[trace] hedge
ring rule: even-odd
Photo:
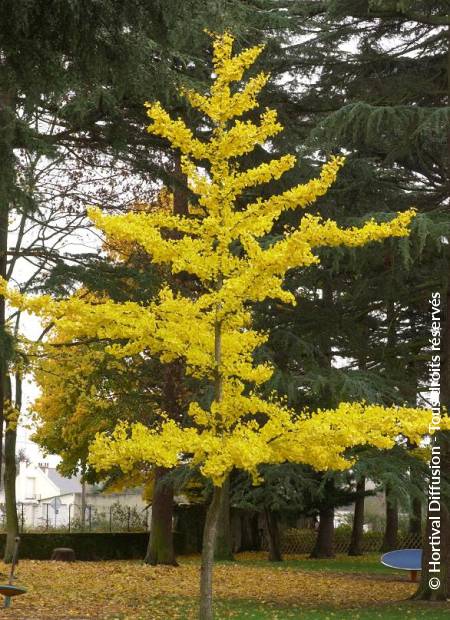
[[[69,547],[75,550],[77,560],[93,560],[143,559],[147,548],[149,534],[145,532],[121,533],[49,533],[24,533],[20,534],[19,558],[25,559],[46,560],[50,559],[53,549],[57,547]],[[6,536],[3,532],[0,536],[0,553],[3,557]]]
[[[24,559],[49,560],[55,547],[68,547],[74,549],[77,559],[90,561],[129,559],[144,559],[149,537],[149,532],[97,533],[82,533],[78,532],[64,533],[49,532],[41,533],[32,532],[19,534],[21,539],[19,557]],[[204,517],[204,511],[197,508],[183,511],[178,516],[174,538],[175,551],[177,555],[199,552],[201,548],[201,536]],[[283,553],[311,553],[317,533],[313,530],[302,530],[290,528],[281,532],[281,545]],[[370,532],[363,535],[363,551],[378,551],[382,541],[382,534],[378,532]],[[335,551],[343,554],[347,551],[350,538],[349,532],[345,531],[340,532],[338,528],[335,532]],[[399,548],[412,548],[421,546],[420,537],[399,534]],[[0,533],[0,554],[3,555],[6,537],[5,533]],[[263,540],[262,548],[267,549],[267,541]]]
[[[205,506],[200,504],[194,504],[190,505],[182,505],[176,506],[174,511],[175,517],[174,543],[176,552],[180,555],[187,554],[197,553],[201,552],[202,545],[203,531],[206,513]]]

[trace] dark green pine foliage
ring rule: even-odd
[[[237,473],[232,479],[231,499],[233,507],[262,513],[264,520],[270,561],[282,561],[281,527],[295,526],[299,519],[310,520],[319,518],[323,521],[316,545],[310,557],[334,557],[333,532],[334,512],[337,507],[347,506],[355,500],[356,492],[353,477],[360,474],[346,472],[339,474],[332,473],[323,475],[305,466],[286,463],[281,465],[261,467],[262,483],[254,487],[249,476]]]
[[[417,219],[412,241],[405,240],[387,244],[381,263],[375,264],[360,251],[339,253],[331,252],[327,264],[336,271],[336,263],[359,265],[363,259],[379,284],[388,279],[380,296],[387,303],[388,289],[393,290],[392,301],[397,302],[398,288],[408,276],[411,280],[404,287],[402,304],[418,299],[418,293],[407,295],[423,286],[426,295],[433,286],[444,284],[447,277],[448,244],[443,243],[449,232],[448,193],[448,154],[447,133],[449,116],[447,76],[448,58],[448,2],[357,2],[356,1],[294,3],[293,18],[296,34],[309,35],[310,39],[291,46],[292,63],[302,78],[305,74],[316,77],[297,94],[298,121],[308,118],[306,155],[319,152],[325,156],[338,149],[348,153],[348,159],[335,192],[323,201],[319,210],[324,216],[329,214],[344,223],[352,223],[356,218],[374,214],[385,217],[394,211],[415,206],[423,216]],[[360,297],[362,285],[375,291],[374,279],[360,278],[355,289]],[[408,274],[408,270],[421,270],[416,276]],[[375,260],[379,246],[373,246]],[[303,18],[296,21],[295,12]]]
[[[389,241],[353,251],[341,249],[321,253],[322,267],[292,274],[287,287],[300,293],[297,309],[270,302],[261,309],[261,326],[274,325],[266,354],[278,365],[273,384],[288,396],[293,405],[332,406],[339,400],[365,398],[372,402],[416,404],[416,393],[425,391],[430,291],[440,289],[445,297],[449,273],[448,147],[447,142],[448,114],[447,74],[448,60],[448,6],[446,2],[344,2],[297,2],[290,5],[292,40],[286,51],[291,64],[286,87],[291,92],[290,111],[297,124],[296,140],[301,137],[304,177],[324,158],[339,150],[347,154],[347,162],[334,189],[317,204],[317,212],[348,226],[373,216],[379,219],[390,218],[393,212],[414,206],[419,210],[410,240]],[[399,466],[398,478],[405,473]]]
[[[318,29],[309,41],[300,43],[303,54],[298,64],[299,71],[308,66],[316,73],[317,79],[299,95],[299,108],[311,110],[310,147],[325,153],[341,147],[349,152],[348,166],[334,195],[346,222],[347,216],[391,212],[409,205],[416,206],[420,214],[414,226],[411,241],[391,242],[385,245],[384,265],[379,261],[374,273],[369,250],[362,253],[355,286],[348,288],[347,297],[361,298],[361,282],[372,289],[367,306],[366,322],[384,318],[371,340],[367,368],[382,374],[399,397],[414,403],[416,391],[426,390],[427,336],[429,332],[429,296],[433,290],[440,290],[445,310],[449,287],[449,128],[448,86],[449,50],[448,37],[450,22],[447,2],[342,2],[298,3],[299,12],[308,11],[297,24],[297,32],[311,32],[313,26]],[[442,564],[441,587],[436,591],[429,590],[427,570],[423,571],[418,598],[445,599],[449,593],[450,535],[447,497],[442,509]],[[442,399],[448,402],[448,335],[444,338]],[[448,448],[444,450],[443,467],[444,477],[450,477]],[[447,309],[443,332],[445,337],[449,330]],[[385,354],[371,359],[374,350]],[[379,273],[378,283],[368,276]],[[430,551],[425,545],[424,564]]]

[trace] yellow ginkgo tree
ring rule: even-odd
[[[263,399],[258,391],[274,371],[269,363],[254,363],[254,352],[268,337],[252,327],[252,303],[271,298],[294,305],[295,297],[282,286],[286,271],[319,263],[316,248],[344,245],[354,247],[392,237],[406,236],[414,211],[403,212],[388,223],[366,222],[363,226],[342,229],[334,221],[303,213],[295,228],[286,228],[281,238],[268,245],[262,242],[284,211],[306,208],[327,192],[344,161],[336,156],[323,166],[320,177],[266,199],[244,200],[248,189],[276,179],[295,165],[295,156],[285,155],[246,170],[239,161],[259,144],[270,153],[270,139],[282,130],[275,111],[267,108],[256,123],[245,118],[246,113],[257,108],[257,95],[269,78],[264,72],[243,82],[243,75],[263,50],[258,45],[233,56],[233,37],[228,33],[213,38],[214,79],[207,95],[185,90],[184,95],[201,114],[201,129],[209,128],[209,140],[202,140],[180,119],[173,120],[158,102],[146,104],[151,122],[147,130],[162,137],[182,153],[182,168],[194,197],[187,216],[172,215],[165,212],[137,212],[107,217],[96,209],[89,210],[92,220],[112,241],[136,243],[151,256],[153,263],[169,265],[173,274],[187,272],[196,283],[186,296],[166,287],[147,305],[131,302],[120,303],[85,293],[63,300],[24,297],[12,290],[1,289],[12,304],[40,315],[50,328],[50,341],[56,344],[99,339],[108,342],[107,351],[120,358],[149,351],[163,362],[183,359],[188,375],[212,383],[214,395],[209,407],[193,401],[189,409],[191,424],[183,424],[159,411],[158,421],[152,428],[139,423],[119,423],[113,433],[98,434],[90,449],[90,463],[101,471],[114,466],[130,472],[140,466],[172,467],[181,462],[192,462],[215,487],[205,523],[202,558],[200,619],[212,619],[212,566],[217,523],[224,483],[234,468],[245,470],[257,481],[260,464],[289,462],[304,463],[322,471],[347,469],[351,463],[347,455],[351,447],[368,444],[388,449],[402,436],[417,444],[428,431],[429,413],[418,409],[344,403],[334,410],[292,412],[280,399]]]

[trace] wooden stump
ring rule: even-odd
[[[71,562],[76,560],[76,558],[74,550],[70,548],[55,548],[52,553],[50,560]]]

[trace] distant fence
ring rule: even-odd
[[[317,536],[317,531],[312,529],[302,529],[290,528],[281,532],[281,551],[285,554],[309,554],[313,550]],[[365,532],[363,536],[361,547],[361,552],[379,552],[383,539],[383,532]],[[351,534],[348,530],[341,531],[336,529],[334,537],[334,549],[335,553],[346,553],[349,547]],[[422,548],[422,538],[420,535],[404,534],[399,534],[398,539],[398,548]],[[266,536],[263,534],[262,546],[263,550],[268,550],[268,542]]]
[[[151,509],[117,503],[107,506],[85,505],[84,514],[81,506],[77,504],[60,504],[56,502],[30,504],[18,502],[17,511],[20,532],[41,532],[56,531],[79,532],[148,532],[150,527]],[[0,526],[4,530],[6,520],[4,506],[0,505]]]
[[[124,504],[117,502],[109,506],[89,504],[85,505],[84,514],[80,505],[76,504],[41,503],[33,504],[18,502],[17,507],[19,529],[20,533],[44,533],[53,534],[102,533],[106,534],[123,533],[136,533],[149,534],[151,523],[151,508]],[[177,540],[177,547],[183,553],[192,553],[199,552],[201,547],[204,512],[204,506],[177,506],[175,510],[174,533]],[[283,554],[310,554],[314,547],[317,537],[317,530],[311,529],[287,528],[280,531],[281,550]],[[361,545],[361,552],[378,552],[382,546],[383,532],[376,531],[363,533]],[[334,533],[334,553],[347,553],[350,543],[351,529],[338,527]],[[398,548],[422,548],[422,536],[400,532],[398,538]],[[259,531],[259,539],[254,549],[268,550],[267,533],[262,527]],[[4,505],[0,504],[0,534],[5,531],[5,514]]]

